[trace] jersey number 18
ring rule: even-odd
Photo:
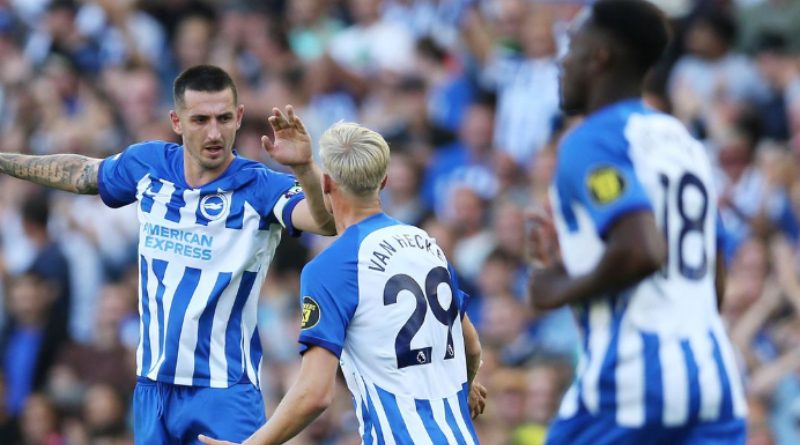
[[[702,181],[695,175],[691,173],[684,173],[677,182],[677,184],[671,184],[668,176],[664,174],[659,175],[660,181],[664,195],[664,203],[662,217],[662,227],[670,247],[667,251],[672,252],[673,243],[670,237],[670,207],[671,192],[675,192],[676,206],[680,224],[676,246],[679,274],[689,280],[699,280],[706,276],[708,265],[708,254],[705,248],[705,226],[708,209],[708,193]],[[684,246],[687,236],[692,233],[698,233],[703,243],[702,253],[699,264],[693,265],[688,263],[684,252]],[[698,214],[690,215],[686,203],[686,193],[692,188],[696,189],[701,198],[700,210]],[[667,265],[661,273],[665,278],[669,278],[669,269],[670,259],[668,258]]]

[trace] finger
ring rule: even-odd
[[[273,115],[278,121],[281,126],[284,127],[288,125],[288,121],[287,121],[286,117],[280,109],[274,106],[273,111]]]
[[[529,221],[535,226],[548,227],[546,228],[555,227],[551,216],[543,209],[532,209],[525,212],[525,218]]]
[[[547,217],[544,221],[540,223],[541,227],[546,230],[549,234],[555,234],[557,233],[555,225],[551,217]]]
[[[304,124],[302,120],[294,112],[293,107],[291,110],[291,115],[290,117],[292,126],[300,132],[304,134],[308,134],[308,133]]]
[[[554,231],[554,224],[552,220],[549,216],[541,214],[542,215],[536,215],[531,218],[531,220],[535,226],[544,229],[548,231]]]
[[[261,137],[261,141],[262,147],[268,152],[266,153],[271,153],[274,149],[274,145],[268,136],[265,135]]]
[[[268,118],[268,122],[272,128],[274,133],[282,129],[282,124],[279,117],[277,117],[273,115]]]
[[[210,438],[201,434],[199,435],[198,436],[198,440],[207,445],[224,445],[227,443],[222,441]]]
[[[532,231],[531,236],[531,242],[532,254],[534,258],[538,260],[542,260],[544,256],[545,252],[544,242],[541,230],[537,228]]]
[[[547,216],[544,210],[540,208],[530,208],[525,210],[524,214],[525,218],[532,221],[536,221],[544,219]]]

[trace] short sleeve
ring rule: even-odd
[[[291,216],[293,211],[297,204],[305,198],[304,192],[294,177],[290,175],[268,170],[265,188],[272,191],[268,205],[271,215],[280,225],[286,229],[290,236],[299,236],[302,232],[293,226]]]
[[[302,355],[311,346],[324,347],[339,358],[343,350],[347,328],[357,306],[356,279],[348,280],[344,273],[331,273],[331,264],[327,264],[323,261],[309,264],[303,271],[301,275],[301,307],[302,313],[301,330],[299,335],[300,351]]]
[[[452,264],[448,264],[448,269],[451,279],[451,285],[453,293],[453,297],[456,298],[457,306],[462,320],[465,314],[467,306],[470,296],[460,288],[458,278],[455,270]]]
[[[643,209],[652,210],[652,205],[635,171],[627,150],[627,143],[623,137],[586,136],[586,132],[579,136],[568,136],[562,144],[556,178],[556,188],[562,203],[578,202],[584,207],[594,223],[599,236],[604,237],[611,226],[618,218],[627,213]]]
[[[136,201],[137,185],[139,180],[148,173],[147,158],[160,155],[159,150],[155,142],[146,142],[132,145],[119,154],[107,158],[102,161],[98,173],[98,191],[103,202],[109,207],[116,208],[124,206]]]

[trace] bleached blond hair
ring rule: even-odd
[[[345,122],[340,122],[333,125],[324,132],[319,140],[320,156],[324,170],[340,186],[354,196],[365,197],[379,190],[381,183],[386,176],[390,157],[390,152],[388,144],[380,134],[355,123]]]

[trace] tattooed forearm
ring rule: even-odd
[[[101,160],[73,154],[67,154],[38,156],[4,153],[0,153],[0,172],[22,179],[46,186],[66,191],[83,194],[98,194],[98,171]]]

